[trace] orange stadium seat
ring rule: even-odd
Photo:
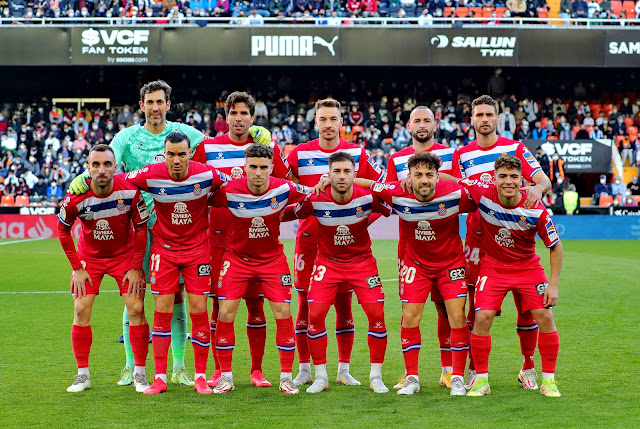
[[[443,13],[445,17],[449,17],[452,16],[453,7],[445,7]]]
[[[543,128],[547,126],[549,122],[549,118],[547,117],[542,117],[541,120],[541,125]]]
[[[586,129],[587,132],[590,133],[593,131],[594,127],[592,126],[587,126]]]
[[[628,127],[627,132],[628,133],[630,137],[637,137],[638,135],[638,127],[634,126],[630,126],[632,127]]]
[[[13,206],[15,203],[14,197],[12,196],[2,196],[0,200],[0,206]]]
[[[634,198],[636,201],[636,203],[640,204],[640,195],[635,195]]]
[[[483,16],[483,11],[482,7],[471,7],[470,10],[470,12],[474,12],[475,16],[476,17],[478,18]]]
[[[580,126],[578,125],[574,125],[572,129],[574,136],[577,135],[577,134],[580,130]]]
[[[360,125],[357,125],[352,127],[352,133],[355,135],[357,133],[363,132],[364,131],[364,127]]]
[[[622,8],[625,9],[634,9],[635,11],[635,1],[631,0],[624,0],[622,3]]]
[[[634,119],[631,117],[625,117],[624,120],[624,122],[627,127],[628,128],[632,126],[634,126]]]
[[[551,135],[547,137],[547,140],[558,140],[558,136]]]
[[[623,135],[620,135],[616,136],[616,145],[619,146],[621,141],[625,138],[624,137]]]
[[[503,17],[504,14],[507,9],[506,7],[496,7],[496,11],[497,17]]]
[[[489,18],[495,9],[492,7],[485,7],[483,8],[483,12],[482,14],[484,18]]]
[[[539,19],[540,18],[548,18],[548,11],[546,8],[542,7],[537,9]]]
[[[467,17],[469,14],[469,8],[465,7],[460,7],[456,8],[456,16],[462,18]]]
[[[15,201],[15,205],[18,206],[27,206],[31,203],[30,202],[29,196],[25,195],[20,195],[16,197]]]
[[[603,109],[606,113],[607,117],[610,114],[613,109],[613,104],[609,103],[602,105]]]
[[[599,206],[602,207],[608,207],[612,205],[613,203],[613,197],[610,195],[601,195],[599,199]]]
[[[625,15],[627,19],[635,19],[636,17],[636,13],[634,8],[627,8],[629,9],[625,9]]]

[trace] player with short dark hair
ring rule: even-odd
[[[273,152],[273,176],[284,179],[288,177],[290,169],[278,146],[270,140],[270,135],[265,128],[253,126],[255,115],[255,99],[245,92],[235,91],[228,96],[225,103],[225,111],[229,132],[203,141],[195,151],[193,160],[212,166],[234,178],[242,178],[245,174],[245,150],[253,146],[254,142],[259,142]],[[247,307],[247,320],[246,329],[252,362],[250,372],[251,383],[259,387],[268,387],[272,384],[265,379],[262,369],[262,361],[265,349],[266,333],[266,323],[263,294],[257,283],[247,289],[247,295],[243,296]],[[209,214],[209,234],[212,262],[212,290],[213,306],[210,323],[211,336],[216,334],[218,314],[217,282],[232,222],[231,212],[225,207],[211,207]],[[215,369],[208,383],[210,387],[216,387],[219,383],[221,372],[216,347],[211,347]]]
[[[471,121],[476,133],[477,139],[456,151],[453,161],[453,176],[478,181],[485,183],[491,183],[494,170],[494,162],[504,154],[516,156],[523,164],[523,178],[534,184],[526,189],[525,208],[531,208],[539,202],[542,195],[550,189],[551,183],[537,161],[524,144],[497,135],[496,128],[498,120],[497,104],[493,98],[486,94],[473,100]],[[515,291],[514,298],[518,312],[516,327],[519,338],[524,363],[517,377],[525,389],[537,389],[537,375],[535,370],[533,357],[536,347],[538,326],[530,313],[521,311]],[[480,245],[482,231],[480,227],[480,214],[477,212],[467,217],[467,233],[465,241],[465,254],[470,272],[469,280],[470,302],[473,295],[473,285],[476,281],[480,264],[484,251]],[[467,378],[467,387],[472,386],[476,371],[472,360]],[[470,306],[468,316],[468,323],[471,328],[474,322],[474,307]]]
[[[452,182],[439,181],[438,169],[443,161],[433,152],[417,152],[407,160],[411,190],[404,191],[398,182],[379,184],[363,179],[356,179],[356,184],[370,187],[374,194],[393,207],[403,223],[403,243],[406,248],[402,249],[400,296],[403,308],[401,327],[401,339],[407,377],[397,394],[411,395],[420,391],[418,371],[418,359],[421,346],[420,323],[425,303],[429,294],[437,291],[444,302],[451,327],[452,373],[450,395],[464,396],[466,392],[463,379],[469,345],[469,333],[465,320],[465,305],[467,293],[466,264],[459,232],[459,214],[476,210],[476,206],[462,186]]]
[[[557,304],[559,280],[562,263],[562,246],[554,223],[541,202],[529,208],[524,207],[528,196],[521,190],[523,162],[511,155],[502,155],[495,161],[494,174],[494,183],[490,184],[475,180],[464,180],[459,182],[468,189],[479,208],[482,233],[482,248],[485,252],[476,285],[475,302],[476,319],[471,339],[471,348],[477,372],[477,378],[467,396],[482,396],[491,392],[488,380],[488,362],[491,349],[490,328],[506,294],[511,290],[521,311],[531,313],[539,327],[538,346],[542,360],[542,382],[539,393],[549,397],[561,397],[555,382],[555,373],[559,347],[559,339],[551,308]],[[537,234],[550,250],[550,275],[548,280],[540,263],[540,259],[535,250]]]
[[[181,275],[184,279],[189,301],[195,366],[195,391],[202,394],[212,393],[206,382],[206,367],[210,343],[206,300],[211,288],[211,267],[208,241],[207,200],[208,194],[221,186],[227,178],[213,168],[190,160],[192,155],[187,136],[175,130],[166,137],[164,151],[165,163],[153,164],[127,174],[127,180],[153,196],[158,220],[153,230],[154,237],[150,257],[150,282],[155,301],[155,308],[152,338],[156,372],[154,382],[144,393],[157,394],[167,391],[167,355],[171,338],[174,298],[179,289],[178,280]]]
[[[213,204],[218,207],[227,207],[232,215],[226,251],[223,258],[217,281],[218,285],[219,312],[215,340],[215,345],[222,375],[213,393],[227,393],[234,389],[231,361],[235,344],[234,321],[241,298],[247,294],[247,290],[258,285],[270,302],[276,322],[276,342],[280,357],[281,372],[280,379],[280,391],[289,394],[298,394],[299,390],[292,380],[292,368],[295,352],[295,339],[290,304],[292,282],[289,268],[283,247],[279,240],[280,217],[288,202],[295,203],[303,200],[311,190],[306,187],[272,176],[274,151],[267,146],[253,144],[244,151],[246,177],[233,179],[215,193]]]
[[[322,176],[328,174],[329,156],[337,152],[347,152],[355,159],[355,172],[358,176],[378,181],[384,181],[385,174],[364,149],[359,146],[340,139],[340,128],[342,124],[342,117],[340,111],[340,103],[336,100],[330,98],[317,101],[315,123],[319,131],[319,139],[297,145],[289,154],[287,159],[294,176],[298,178],[301,184],[311,187],[316,185]],[[317,236],[318,222],[315,217],[310,217],[300,222],[297,232],[294,263],[294,283],[298,296],[298,308],[296,320],[296,338],[299,366],[299,373],[293,381],[298,385],[308,384],[312,382],[310,363],[311,357],[307,339],[309,310],[307,303],[307,295],[310,284],[313,265],[318,249]],[[355,331],[351,306],[352,296],[348,288],[340,288],[335,299],[336,318],[335,329],[338,346],[338,367],[337,382],[353,386],[360,385],[359,381],[353,378],[349,372]]]
[[[369,322],[368,340],[371,366],[369,387],[377,393],[389,392],[382,380],[382,368],[387,342],[387,333],[384,318],[384,294],[375,259],[371,250],[371,241],[367,230],[369,217],[373,212],[390,216],[391,210],[368,190],[353,185],[357,165],[353,155],[344,151],[338,151],[329,156],[328,163],[331,186],[319,195],[311,195],[295,208],[295,216],[301,219],[316,216],[318,223],[315,238],[318,244],[318,254],[315,260],[308,293],[309,319],[307,334],[316,377],[312,385],[307,389],[307,393],[318,393],[329,388],[326,366],[327,332],[325,324],[326,316],[340,288],[345,286],[354,290]]]
[[[149,387],[145,372],[145,364],[148,351],[149,327],[145,318],[143,301],[145,284],[142,263],[146,246],[146,225],[149,215],[144,200],[136,187],[126,182],[121,175],[115,175],[117,168],[113,151],[108,145],[99,144],[92,147],[88,156],[89,169],[91,180],[89,192],[82,195],[66,195],[58,215],[58,231],[61,244],[73,269],[71,287],[75,310],[71,336],[73,349],[78,368],[78,374],[67,392],[80,392],[91,387],[89,368],[89,356],[93,337],[90,319],[94,301],[104,275],[110,275],[116,280],[120,293],[123,297],[130,320],[129,330],[135,363],[133,374],[136,390],[140,392]],[[76,219],[80,219],[82,228],[76,252],[71,230]]]

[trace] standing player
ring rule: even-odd
[[[214,206],[228,207],[231,214],[230,231],[227,242],[228,247],[223,257],[218,281],[219,317],[215,338],[215,343],[222,373],[214,393],[227,393],[234,389],[232,370],[232,357],[235,344],[234,321],[241,298],[246,295],[248,289],[259,284],[270,303],[276,322],[276,344],[279,351],[281,368],[280,391],[289,394],[298,394],[299,390],[292,380],[292,368],[295,352],[295,336],[290,308],[291,290],[292,286],[290,272],[283,246],[278,239],[279,235],[280,217],[288,202],[295,203],[304,200],[310,189],[285,180],[272,177],[274,151],[267,146],[253,144],[244,151],[246,159],[244,169],[248,177],[234,179],[218,190],[214,197]]]
[[[226,118],[230,132],[215,138],[203,140],[196,150],[192,160],[210,165],[234,178],[244,177],[245,156],[244,152],[253,142],[250,132],[255,119],[255,99],[245,92],[233,92],[227,98],[225,104]],[[247,333],[252,364],[250,373],[251,383],[259,387],[268,387],[272,385],[265,378],[262,371],[262,360],[265,348],[266,332],[266,322],[264,310],[264,300],[259,285],[247,289],[248,295],[244,296],[247,307]],[[227,246],[226,242],[231,228],[232,215],[229,209],[225,207],[211,207],[209,214],[209,237],[211,249],[213,283],[212,287],[213,307],[210,324],[211,336],[215,335],[218,312],[218,300],[216,296],[217,282],[223,255]],[[273,152],[273,176],[285,179],[289,175],[290,170],[277,145],[270,141],[269,146]],[[211,351],[214,358],[215,371],[208,383],[212,388],[218,385],[221,373],[216,348],[212,346]]]
[[[511,290],[521,311],[531,313],[539,327],[538,345],[542,361],[542,382],[539,393],[549,397],[561,397],[555,382],[555,373],[559,347],[559,339],[551,307],[557,304],[559,281],[563,252],[556,228],[544,205],[539,202],[530,208],[525,208],[526,194],[520,190],[522,183],[522,162],[514,156],[506,155],[498,158],[495,163],[495,185],[488,185],[481,182],[465,180],[461,182],[471,193],[478,206],[481,217],[482,247],[485,252],[476,285],[475,298],[476,321],[471,338],[472,351],[477,373],[476,380],[467,396],[482,396],[491,392],[488,380],[488,364],[491,347],[490,329],[495,315],[500,310],[505,294]],[[535,250],[535,237],[537,233],[550,250],[550,276],[548,281]]]
[[[294,175],[299,178],[301,184],[310,187],[315,186],[321,177],[329,173],[329,158],[333,153],[342,152],[350,154],[355,159],[355,171],[360,177],[383,182],[385,174],[360,146],[340,140],[339,133],[343,118],[340,113],[340,103],[333,99],[325,99],[317,102],[315,123],[319,131],[319,139],[296,146],[288,155],[288,161]],[[308,384],[312,381],[310,365],[310,357],[307,335],[309,312],[307,297],[313,265],[317,252],[317,234],[318,222],[314,216],[300,222],[297,232],[294,263],[294,282],[298,295],[298,309],[296,321],[296,340],[298,351],[299,373],[294,382],[298,385]],[[337,382],[349,385],[361,385],[349,374],[349,366],[355,331],[351,306],[351,293],[345,290],[337,293],[335,301],[336,317],[336,333],[339,357]]]
[[[61,244],[73,269],[71,284],[75,310],[72,328],[72,345],[78,368],[78,374],[67,392],[79,392],[90,388],[89,357],[92,340],[92,331],[90,321],[93,304],[105,273],[116,280],[130,318],[129,330],[135,363],[133,382],[138,393],[149,387],[145,372],[145,366],[148,349],[149,328],[144,313],[144,290],[145,284],[142,264],[146,246],[146,224],[148,220],[147,207],[138,190],[119,176],[114,177],[117,167],[112,149],[106,145],[99,144],[91,148],[88,157],[89,170],[91,177],[90,190],[82,196],[67,195],[58,216],[58,230]],[[72,226],[78,217],[82,223],[82,231],[76,251],[71,233]]]
[[[212,393],[206,382],[206,368],[210,342],[207,309],[207,297],[211,287],[211,276],[210,253],[208,241],[207,199],[208,193],[220,187],[224,182],[223,176],[213,168],[199,163],[189,161],[192,155],[188,136],[176,130],[166,137],[164,154],[166,163],[159,163],[128,173],[127,180],[153,196],[158,220],[153,230],[154,237],[150,257],[150,281],[155,300],[155,308],[152,338],[156,372],[154,382],[144,393],[157,394],[167,391],[167,355],[171,338],[171,324],[175,294],[179,291],[178,279],[182,274],[188,296],[192,330],[192,345],[194,350],[195,372],[194,390],[202,394]]]
[[[326,364],[327,334],[325,324],[328,311],[335,301],[338,290],[344,283],[354,290],[369,322],[368,340],[371,366],[370,377],[370,389],[377,393],[385,393],[389,391],[382,381],[382,369],[387,343],[387,334],[384,317],[384,294],[375,259],[371,250],[371,242],[368,232],[368,218],[373,212],[390,216],[391,210],[368,190],[353,186],[356,164],[353,156],[343,150],[329,156],[329,173],[331,186],[318,196],[312,195],[295,208],[295,215],[300,219],[315,216],[318,221],[317,232],[318,252],[315,262],[308,294],[309,320],[307,335],[315,369],[316,379],[306,391],[310,393],[318,393],[329,388]]]
[[[405,179],[409,174],[408,161],[415,153],[428,152],[437,155],[442,161],[438,171],[442,173],[451,174],[452,170],[452,161],[455,149],[436,143],[433,138],[436,126],[436,122],[432,111],[424,106],[418,106],[411,113],[407,127],[412,136],[412,145],[393,154],[389,159],[387,171],[387,183]],[[437,333],[439,342],[442,373],[439,381],[440,385],[450,388],[452,373],[452,354],[450,344],[451,329],[444,301],[435,287],[431,292],[431,299],[434,303],[438,314],[437,323]],[[401,216],[399,222],[398,265],[399,273],[402,269],[401,263],[406,242],[412,238],[415,228],[411,225],[407,224]],[[402,388],[407,374],[404,374],[393,388]],[[400,279],[399,284],[403,281]]]
[[[493,165],[497,158],[504,154],[516,156],[523,164],[523,178],[536,185],[527,188],[524,208],[534,207],[540,200],[541,196],[548,191],[551,185],[550,181],[542,171],[535,158],[522,143],[501,137],[496,133],[497,117],[497,104],[489,95],[484,95],[472,101],[472,124],[476,132],[477,140],[460,149],[455,153],[453,161],[453,176],[488,183],[492,181]],[[537,389],[537,375],[535,370],[533,357],[536,347],[538,326],[530,313],[521,311],[516,290],[514,297],[518,314],[516,323],[523,359],[523,366],[519,374],[518,379],[525,389]],[[470,272],[470,303],[472,297],[473,285],[478,277],[478,271],[483,252],[480,243],[481,239],[480,214],[477,212],[468,216],[467,223],[467,233],[465,241],[465,254]],[[467,388],[473,384],[476,372],[471,360],[467,382]],[[468,323],[471,329],[474,322],[474,307],[470,306],[468,316]]]
[[[392,206],[403,223],[405,233],[403,242],[406,248],[402,250],[400,295],[403,308],[401,338],[407,376],[406,381],[397,394],[410,395],[420,391],[418,372],[418,361],[421,344],[420,323],[425,303],[430,292],[438,291],[438,295],[443,298],[451,327],[452,373],[450,395],[464,396],[466,392],[463,379],[469,345],[469,332],[466,326],[464,309],[467,295],[466,264],[459,232],[459,214],[477,209],[465,188],[455,183],[438,181],[438,171],[442,160],[432,152],[418,152],[407,160],[412,191],[404,192],[399,183],[377,184],[364,179],[356,179],[356,184],[371,187],[373,193]]]

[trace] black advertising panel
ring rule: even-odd
[[[439,29],[433,28],[429,30],[430,65],[445,66],[449,65],[472,66],[478,65],[483,66],[516,66],[519,46],[519,38],[517,30],[512,28],[503,29],[492,27],[483,28],[445,28]]]
[[[249,29],[244,27],[234,27],[224,28],[220,27],[188,28],[164,28],[161,44],[161,60],[163,65],[249,65],[249,53],[250,38]]]
[[[636,30],[607,30],[606,45],[606,66],[611,67],[636,67],[640,66],[640,33]]]
[[[555,28],[519,30],[519,66],[550,66],[573,67],[601,67],[604,63],[604,56],[605,30],[584,30]]]
[[[428,65],[429,31],[425,29],[415,28],[345,28],[340,30],[341,65],[388,65],[392,66],[413,65]]]
[[[540,145],[550,158],[555,152],[565,161],[564,168],[565,172],[570,173],[607,173],[611,172],[611,140],[599,139],[597,140],[592,139],[588,140],[524,140],[522,141],[533,154]]]
[[[11,65],[69,65],[69,36],[67,28],[55,27],[49,27],[29,28],[12,26],[1,26],[0,32],[0,66]]]
[[[331,65],[339,65],[341,56],[341,42],[338,28],[330,27],[323,28],[307,27],[288,27],[290,28],[260,26],[249,29],[250,36],[247,45],[236,47],[243,51],[248,49],[250,65],[278,65],[291,66],[318,65],[322,66]]]
[[[71,64],[77,65],[160,65],[160,39],[162,30],[159,26],[151,27],[134,26],[128,27],[105,27],[92,28],[75,27],[71,29]]]

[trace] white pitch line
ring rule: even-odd
[[[32,241],[34,241],[43,240],[47,238],[41,237],[38,238],[37,238],[18,240],[5,242],[1,242],[0,245],[5,245],[18,243],[22,243]]]

